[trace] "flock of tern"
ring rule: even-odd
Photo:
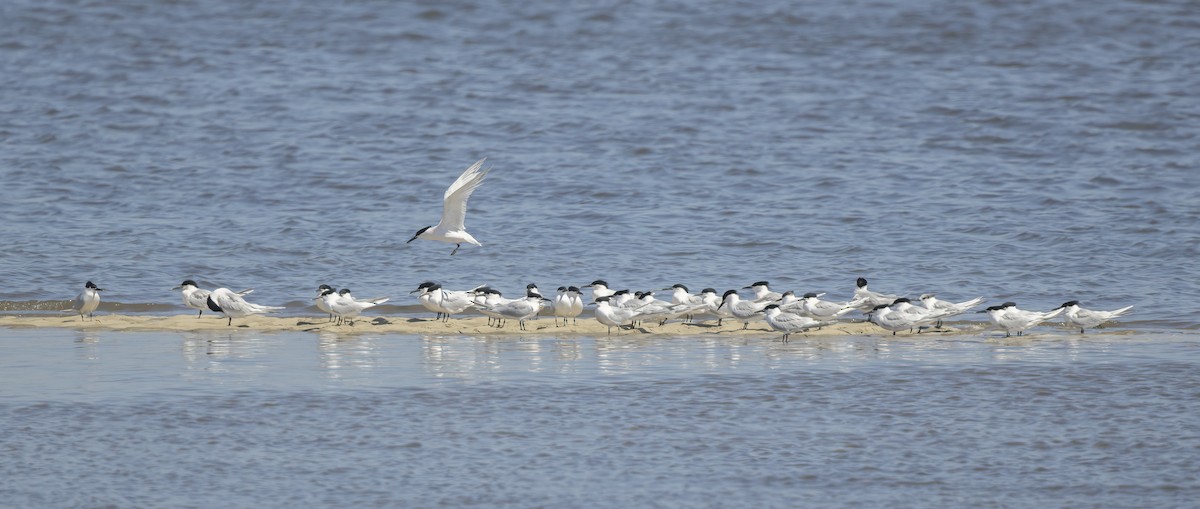
[[[415,291],[418,302],[444,320],[472,309],[489,317],[489,324],[498,327],[513,319],[523,331],[527,320],[537,317],[544,308],[551,308],[556,322],[576,321],[586,306],[594,306],[593,316],[611,332],[613,327],[630,327],[643,322],[663,324],[672,319],[694,320],[697,316],[714,316],[719,324],[726,319],[741,321],[745,330],[752,321],[762,319],[786,341],[791,334],[847,320],[846,316],[857,311],[877,326],[892,332],[942,326],[943,320],[965,313],[984,302],[982,297],[958,303],[939,300],[932,294],[921,295],[918,304],[903,296],[879,293],[869,289],[867,279],[859,277],[852,297],[845,301],[823,301],[819,293],[772,292],[766,281],[758,281],[742,289],[753,291],[753,297],[744,298],[733,288],[718,296],[717,290],[709,287],[694,295],[681,283],[662,290],[672,292],[669,300],[658,299],[653,291],[612,290],[602,279],[583,286],[560,286],[554,300],[543,297],[535,284],[527,285],[524,297],[509,299],[486,285],[466,290],[448,290],[434,282],[421,283]],[[407,242],[421,238],[456,244],[450,254],[455,255],[463,243],[482,246],[465,228],[468,199],[488,174],[483,158],[466,169],[444,192],[442,216],[437,224],[419,229]],[[1084,331],[1121,316],[1133,306],[1110,311],[1082,309],[1073,299],[1050,311],[1041,312],[1018,309],[1013,301],[989,307],[978,313],[987,313],[992,323],[1005,330],[1006,336],[1023,332],[1062,314],[1066,323]],[[207,292],[188,279],[179,286],[185,306],[198,310],[198,318],[207,310],[224,314],[230,320],[284,309],[250,303],[243,298],[253,290],[235,292],[223,287]],[[356,299],[348,289],[337,290],[327,285],[320,285],[313,303],[333,320],[351,325],[362,312],[389,300],[385,298]],[[89,281],[71,306],[82,318],[91,316],[99,305],[101,288]],[[585,305],[581,288],[591,289],[591,302]]]

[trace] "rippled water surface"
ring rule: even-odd
[[[70,299],[90,278],[106,289],[108,303],[178,305],[169,288],[190,277],[204,286],[255,287],[257,299],[302,312],[317,283],[354,288],[357,295],[402,295],[426,278],[465,288],[487,281],[512,294],[532,280],[550,288],[604,278],[619,287],[650,289],[678,283],[727,289],[765,278],[781,288],[846,295],[861,274],[882,290],[1016,301],[1025,307],[1046,308],[1074,298],[1099,309],[1139,305],[1133,319],[1194,326],[1200,300],[1194,269],[1200,243],[1199,171],[1200,11],[1187,2],[658,2],[613,2],[584,6],[466,0],[447,2],[95,2],[15,0],[0,5],[0,212],[5,218],[0,301]],[[467,225],[485,245],[449,258],[447,244],[405,241],[419,228],[437,221],[440,194],[462,169],[484,155],[496,168],[472,201]]]
[[[169,334],[27,330],[5,335],[0,344],[0,366],[6,379],[0,394],[1,497],[15,506],[372,506],[575,506],[794,507],[798,505],[879,506],[1190,506],[1200,493],[1194,473],[1200,466],[1198,350],[1191,336],[1116,335],[1002,341],[960,337],[911,339],[868,337],[794,340],[786,344],[766,338],[515,338],[281,334]]]
[[[1047,309],[1070,299],[1102,309],[1136,306],[1116,335],[1036,337],[1010,343],[975,335],[904,341],[872,336],[781,343],[765,338],[495,338],[231,333],[227,335],[0,330],[0,506],[254,506],[685,506],[1191,506],[1199,498],[1195,330],[1200,328],[1200,198],[1200,11],[1193,3],[1164,1],[603,2],[584,5],[476,0],[323,2],[10,0],[0,5],[0,312],[55,311],[90,279],[107,289],[100,312],[184,313],[171,287],[190,277],[205,287],[255,288],[254,300],[304,315],[321,282],[408,306],[407,292],[428,278],[458,289],[488,282],[514,294],[531,281],[548,288],[605,278],[618,288],[736,288],[767,278],[775,288],[848,296],[858,275],[887,292],[1016,301],[1022,308]],[[461,170],[484,155],[496,167],[472,199],[467,222],[482,248],[403,241],[438,218],[440,194]]]

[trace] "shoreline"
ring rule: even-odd
[[[352,325],[336,325],[325,317],[300,316],[294,317],[253,316],[234,319],[231,327],[223,316],[197,317],[193,314],[164,316],[105,314],[83,321],[77,316],[55,315],[0,315],[0,327],[11,329],[32,328],[56,328],[82,330],[184,332],[209,331],[310,332],[331,332],[351,334],[374,333],[441,335],[544,335],[563,334],[593,336],[608,336],[608,328],[591,317],[580,317],[575,324],[556,327],[554,317],[544,317],[526,321],[526,330],[521,330],[515,320],[511,320],[502,328],[490,327],[486,316],[455,317],[445,323],[431,318],[407,316],[363,316]],[[723,336],[744,336],[783,335],[770,329],[764,321],[752,322],[749,328],[742,330],[740,321],[728,320],[720,327],[715,320],[691,323],[671,322],[665,325],[647,324],[631,329],[612,330],[612,335],[660,335],[679,336],[703,334],[719,334]],[[801,333],[793,333],[792,337],[891,335],[886,331],[868,322],[847,322],[835,324]],[[975,331],[945,328],[939,331],[926,331],[922,335],[960,334]],[[914,333],[901,335],[919,336]]]

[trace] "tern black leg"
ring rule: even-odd
[[[456,244],[456,246],[453,251],[449,254],[452,256],[457,252],[461,244]]]

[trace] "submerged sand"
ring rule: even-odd
[[[227,325],[227,318],[189,315],[158,316],[106,314],[82,321],[78,316],[34,315],[0,315],[0,327],[60,328],[125,331],[226,331],[230,330],[335,332],[344,333],[387,333],[433,335],[555,334],[596,336],[608,334],[608,328],[592,318],[580,317],[575,324],[556,326],[552,316],[526,321],[526,330],[521,330],[517,322],[509,320],[503,328],[489,327],[487,318],[481,316],[453,318],[445,322],[423,317],[398,317],[394,316],[362,317],[352,325],[337,325],[322,317],[284,317],[256,316],[234,319],[232,326]],[[699,334],[743,335],[780,335],[761,321],[751,323],[748,329],[742,329],[742,322],[727,321],[719,327],[715,321],[694,323],[673,322],[662,325],[648,323],[633,329],[612,330],[612,334],[694,335]],[[841,323],[802,333],[794,333],[792,337],[809,336],[839,336],[887,333],[870,323],[850,322]]]

